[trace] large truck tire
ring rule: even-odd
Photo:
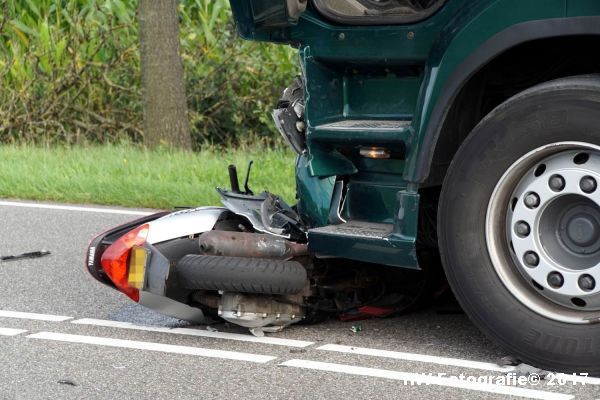
[[[483,332],[506,350],[526,363],[549,370],[600,375],[600,78],[596,76],[576,76],[544,83],[517,94],[496,108],[477,125],[458,150],[445,178],[439,205],[438,229],[440,249],[447,278],[458,300],[469,317]]]

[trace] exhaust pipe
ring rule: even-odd
[[[204,254],[209,255],[238,257],[261,258],[284,260],[288,260],[295,257],[308,255],[307,244],[293,242],[286,239],[264,234],[222,231],[209,231],[199,236],[199,241],[200,251]]]
[[[188,290],[212,290],[216,291],[280,295],[296,294],[303,290],[308,281],[306,269],[299,262],[260,258],[204,255],[185,255],[176,265],[176,271],[182,285]]]

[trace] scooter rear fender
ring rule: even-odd
[[[145,224],[149,225],[148,235],[144,246],[150,254],[145,270],[144,287],[139,292],[139,303],[158,312],[178,318],[198,322],[204,322],[204,317],[202,311],[165,296],[170,272],[170,261],[162,255],[154,245],[171,240],[198,234],[212,230],[219,219],[227,210],[221,207],[200,207],[202,208],[180,210],[173,212],[161,212],[137,219],[111,229],[99,235],[91,241],[87,251],[86,268],[95,279],[109,286],[116,288],[101,266],[102,255],[107,248],[124,234],[141,225]]]

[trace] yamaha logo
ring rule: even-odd
[[[92,266],[94,265],[94,261],[95,255],[96,247],[90,247],[89,249],[88,262],[88,266]]]

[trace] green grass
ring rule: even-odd
[[[228,187],[227,166],[231,163],[236,164],[242,182],[249,160],[255,160],[249,186],[256,192],[264,190],[280,195],[288,202],[294,203],[294,155],[286,150],[274,150],[260,147],[221,151],[215,149],[205,150],[198,153],[159,150],[151,151],[128,145],[112,146],[69,147],[0,146],[0,197],[7,198],[28,199],[75,203],[87,203],[168,209],[175,206],[220,205],[215,187]]]

